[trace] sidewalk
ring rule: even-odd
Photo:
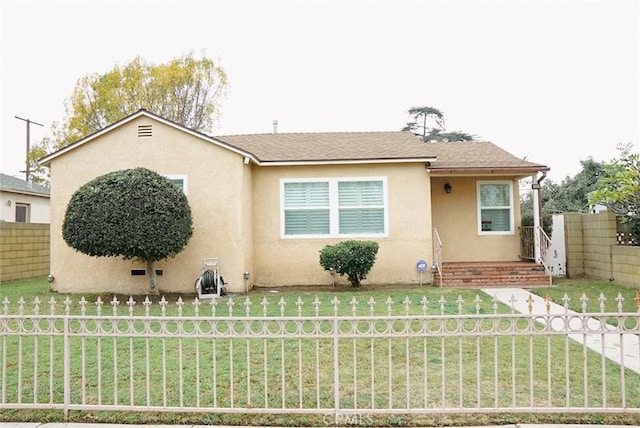
[[[609,359],[628,368],[633,371],[640,374],[640,335],[631,333],[623,334],[605,334],[597,333],[601,327],[601,322],[593,318],[589,318],[586,325],[589,330],[597,331],[592,334],[569,334],[570,338],[580,343],[585,343],[588,348],[598,353],[603,354]],[[533,296],[532,314],[537,315],[547,315],[546,303],[543,298],[519,288],[486,288],[481,290],[502,303],[514,307],[517,312],[529,314],[528,304],[529,296]],[[582,317],[580,313],[566,309],[561,305],[551,302],[549,313],[553,315],[561,315],[566,314],[577,315],[569,321],[569,328],[578,331],[582,329]],[[564,331],[564,321],[560,318],[551,319],[551,329],[555,331]]]

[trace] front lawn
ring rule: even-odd
[[[602,384],[591,382],[605,372],[608,406],[619,406],[621,374],[618,366],[561,337],[496,336],[459,338],[434,335],[422,338],[346,339],[339,345],[342,406],[376,402],[374,407],[386,407],[392,395],[396,406],[406,397],[414,406],[423,402],[430,408],[461,404],[472,408],[477,405],[488,406],[495,402],[504,405],[515,399],[519,405],[547,405],[549,398],[554,406],[564,407],[569,396],[573,406],[588,401],[594,405],[602,405]],[[332,341],[299,342],[295,339],[254,340],[169,338],[149,345],[142,339],[88,337],[72,339],[72,344],[82,344],[87,354],[72,363],[73,397],[85,394],[88,402],[96,399],[96,383],[88,378],[98,373],[104,384],[101,391],[103,403],[155,400],[174,406],[181,401],[187,406],[198,402],[195,386],[205,393],[201,406],[230,406],[230,397],[235,396],[236,405],[265,405],[263,390],[281,391],[269,397],[271,407],[294,405],[302,399],[307,406],[332,401]],[[253,291],[248,294],[219,299],[215,308],[207,300],[198,307],[199,316],[208,317],[214,309],[218,317],[298,316],[363,315],[437,315],[509,313],[511,309],[501,304],[494,308],[492,298],[475,289],[442,289],[431,287],[329,287],[323,288],[299,288]],[[40,313],[49,313],[52,304],[56,313],[64,313],[64,301],[69,297],[71,314],[82,313],[81,297],[87,314],[96,313],[96,300],[102,301],[102,314],[112,314],[115,301],[118,314],[145,315],[144,296],[135,298],[136,305],[127,306],[128,296],[98,295],[61,295],[50,292],[45,278],[0,284],[0,303],[6,299],[9,314],[18,313],[21,300],[26,313],[32,313],[35,300],[39,301]],[[419,426],[524,423],[586,423],[639,424],[640,418],[632,415],[580,414],[461,414],[443,415],[364,415],[368,424],[380,426]],[[71,420],[116,423],[155,423],[304,426],[324,424],[321,416],[282,415],[209,414],[205,413],[71,412]],[[635,311],[635,290],[605,282],[561,280],[556,287],[536,288],[530,291],[560,302],[566,292],[571,309],[580,310],[580,295],[587,293],[589,310],[600,310],[592,305],[602,291],[607,297],[607,311],[615,311],[617,293],[625,297],[625,310]],[[34,344],[27,338],[13,337],[5,342],[6,362],[18,359],[18,341],[22,344],[19,357],[23,360],[21,401],[28,403],[33,401],[33,365],[43,368],[48,362],[48,356],[34,357]],[[150,315],[191,316],[195,314],[192,295],[167,295],[164,311],[155,296],[149,310]],[[62,412],[0,409],[0,421],[60,421]],[[131,350],[149,346],[149,369],[139,366],[133,378],[128,376]],[[628,404],[640,402],[640,376],[626,370],[624,380]],[[47,400],[47,390],[59,393],[61,378],[46,376],[38,381],[39,400]],[[156,389],[144,397],[145,370],[149,377],[166,376],[167,390]],[[317,386],[315,376],[318,359],[328,365]],[[7,387],[7,402],[15,402],[16,388]],[[197,358],[206,369],[199,373],[190,365]],[[49,342],[41,338],[39,353],[48,352]],[[14,386],[16,378],[8,376],[2,381]],[[384,379],[380,387],[371,385],[374,378]],[[551,381],[546,377],[549,369],[555,374]],[[569,373],[570,385],[563,377],[565,370]],[[420,387],[428,382],[429,394]],[[99,369],[93,364],[97,361],[103,361]]]

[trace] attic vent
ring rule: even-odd
[[[152,125],[139,125],[138,128],[138,136],[139,138],[146,137],[151,137],[152,135]]]

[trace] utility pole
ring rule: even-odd
[[[30,125],[33,124],[43,126],[45,126],[41,124],[30,120],[31,119],[25,119],[14,115],[15,118],[26,122],[26,168],[25,173],[26,181],[29,182],[30,174],[29,163],[30,141]]]

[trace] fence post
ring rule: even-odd
[[[71,376],[70,374],[71,368],[70,345],[69,330],[70,332],[69,313],[67,312],[64,317],[63,348],[63,392],[64,396],[63,401],[64,404],[63,409],[64,420],[69,421],[69,413],[71,389],[70,380]]]

